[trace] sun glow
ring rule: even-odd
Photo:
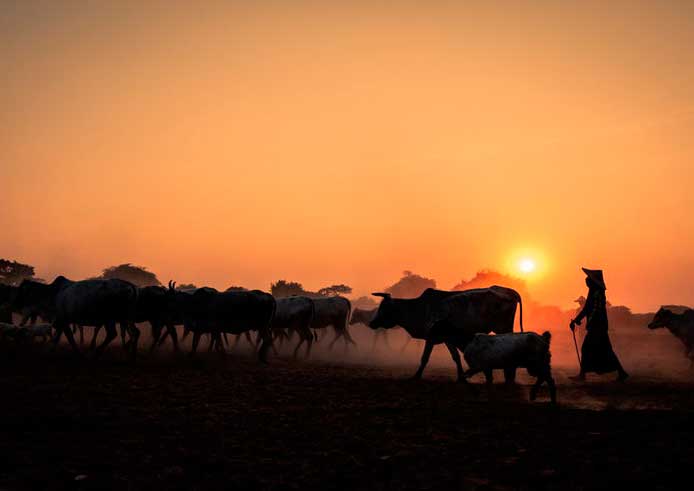
[[[524,258],[519,261],[518,266],[519,270],[523,273],[527,274],[531,273],[535,271],[537,266],[535,261],[530,258]]]

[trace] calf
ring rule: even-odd
[[[556,390],[554,381],[552,377],[550,362],[551,358],[550,347],[551,334],[546,332],[541,335],[532,332],[514,333],[496,335],[476,334],[464,349],[463,354],[469,368],[464,374],[466,378],[483,371],[489,380],[492,369],[514,370],[518,368],[526,368],[529,374],[537,379],[530,393],[530,400],[535,400],[539,388],[543,382],[547,382],[552,403],[556,403]]]
[[[694,368],[694,310],[688,309],[682,313],[678,314],[662,306],[648,325],[648,329],[666,328],[685,345],[685,354],[690,361],[690,368]]]

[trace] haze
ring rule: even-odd
[[[405,268],[435,278],[446,289],[484,267],[517,274],[516,262],[528,256],[538,267],[526,276],[535,299],[567,307],[585,288],[579,266],[604,267],[610,300],[648,311],[664,303],[694,304],[694,138],[694,6],[687,1],[531,2],[386,2],[203,2],[68,2],[4,1],[0,13],[0,228],[0,256],[31,263],[45,279],[61,273],[76,278],[96,275],[106,266],[128,262],[147,266],[162,278],[226,288],[232,284],[265,289],[277,278],[300,281],[309,289],[337,282],[350,284],[358,295],[392,283]]]

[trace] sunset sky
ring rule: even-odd
[[[527,276],[534,298],[566,307],[585,290],[580,266],[605,269],[609,300],[646,311],[664,303],[694,303],[694,1],[401,1],[92,2],[8,0],[0,9],[0,257],[29,262],[47,280],[60,273],[76,279],[97,274],[106,266],[128,262],[147,266],[162,278],[223,288],[233,284],[266,289],[276,279],[300,280],[308,289],[346,282],[360,295],[395,282],[405,269],[436,279],[444,289],[484,268]],[[523,273],[518,265],[525,258],[536,262],[536,270]]]

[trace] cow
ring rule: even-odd
[[[365,309],[355,308],[352,313],[349,325],[362,324],[367,327],[376,314],[378,308],[370,309]],[[386,330],[380,329],[375,331],[372,347],[372,351],[374,351],[379,340],[382,338],[386,347],[390,349],[390,345],[388,341],[388,331]]]
[[[685,355],[690,361],[690,368],[694,368],[694,310],[688,309],[683,312],[678,314],[667,308],[661,307],[655,315],[653,319],[648,325],[648,329],[666,328],[683,343],[685,350]]]
[[[181,295],[189,295],[184,293],[176,295],[175,289],[169,288],[169,297],[174,299],[179,317],[184,319],[193,333],[192,354],[196,353],[201,334],[209,333],[219,349],[223,350],[221,343],[221,333],[240,334],[249,331],[258,331],[259,338],[262,342],[258,355],[261,362],[267,363],[267,353],[272,345],[271,324],[275,314],[276,302],[273,296],[260,290],[219,292],[213,289],[202,288],[195,291],[185,302],[181,302]]]
[[[340,337],[344,338],[346,345],[351,344],[357,345],[350,335],[348,328],[351,311],[351,304],[348,299],[340,296],[333,296],[331,297],[319,297],[313,298],[315,309],[315,313],[311,327],[314,331],[320,329],[324,329],[332,325],[336,333],[335,337],[329,345],[331,349]]]
[[[47,285],[26,280],[20,285],[16,300],[17,309],[25,313],[42,311],[39,315],[51,317],[56,333],[54,342],[56,346],[62,334],[66,336],[73,350],[79,352],[70,325],[75,324],[83,326],[106,327],[107,334],[106,338],[96,351],[97,355],[101,354],[111,341],[117,336],[116,323],[129,332],[131,338],[128,345],[132,346],[131,354],[135,357],[139,332],[134,324],[137,295],[137,288],[129,282],[116,279],[97,279],[73,281],[59,275],[52,283]]]
[[[104,326],[106,330],[106,338],[96,350],[96,356],[100,355],[117,335],[116,323],[131,336],[125,347],[131,346],[131,356],[136,356],[140,331],[135,325],[138,292],[134,285],[126,281],[118,279],[95,279],[76,281],[72,281],[60,275],[50,286],[56,289],[55,300],[56,315],[54,325],[57,334],[54,343],[58,342],[63,332],[71,345],[78,352],[69,324],[77,324],[83,326]]]
[[[27,326],[18,326],[11,323],[0,322],[0,340],[9,339],[16,341],[28,343],[37,338],[41,338],[44,343],[52,337],[52,324],[35,324]]]
[[[196,315],[194,302],[196,298],[199,300],[204,293],[212,294],[220,292],[216,289],[211,287],[202,287],[194,289],[177,289],[175,281],[170,281],[168,290],[169,300],[169,311],[174,319],[174,325],[183,325],[184,329],[181,341],[185,341],[193,331],[194,319]],[[200,334],[209,335],[210,340],[207,351],[211,351],[215,345],[215,339],[211,332],[204,332]],[[169,335],[168,329],[160,339],[159,344],[161,345]],[[196,292],[199,292],[197,297],[193,297]]]
[[[55,299],[56,289],[50,285],[32,280],[23,280],[15,292],[13,304],[13,310],[22,316],[20,323],[23,327],[29,320],[33,325],[40,316],[44,321],[52,323],[56,314]]]
[[[551,403],[556,403],[556,389],[554,380],[551,373],[551,356],[550,349],[551,333],[545,332],[541,335],[532,332],[492,335],[477,333],[465,347],[463,352],[465,360],[469,368],[464,373],[464,378],[468,378],[480,372],[484,372],[487,377],[487,383],[491,382],[491,370],[496,369],[507,369],[526,368],[529,374],[537,379],[530,393],[530,401],[535,400],[538,390],[545,381],[549,387]]]
[[[276,299],[276,310],[272,325],[273,332],[279,332],[288,334],[290,338],[295,331],[299,336],[299,341],[293,353],[295,359],[303,343],[307,343],[305,356],[309,358],[314,338],[311,327],[315,313],[314,301],[310,298],[302,296],[291,296]]]
[[[367,310],[365,309],[355,308],[352,313],[349,325],[359,324],[368,325],[375,315],[378,309],[376,308]]]
[[[382,298],[377,313],[368,326],[374,329],[383,328],[388,329],[398,326],[403,327],[413,338],[426,340],[419,368],[413,378],[420,379],[435,345],[445,343],[458,369],[458,380],[463,382],[461,361],[458,350],[462,351],[476,333],[489,333],[504,334],[513,332],[516,304],[520,305],[520,329],[523,330],[521,297],[514,289],[499,286],[451,292],[432,289],[425,290],[419,297],[412,299],[393,299],[389,293],[373,293]],[[515,378],[515,370],[510,369],[505,371],[506,382],[512,383]]]
[[[14,300],[17,293],[17,287],[10,285],[0,284],[0,322],[12,324],[13,320],[12,316]]]
[[[175,352],[179,351],[177,331],[174,324],[176,320],[170,308],[170,298],[165,287],[158,286],[138,287],[138,292],[136,312],[136,322],[149,322],[151,326],[152,338],[152,343],[149,349],[150,353],[154,351],[161,337],[163,327],[166,327],[166,332],[171,337]]]

